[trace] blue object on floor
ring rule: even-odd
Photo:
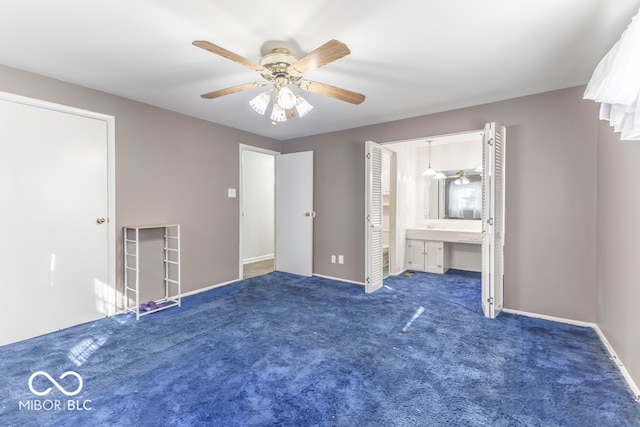
[[[120,315],[0,348],[0,425],[77,426],[197,426],[588,426],[639,426],[640,407],[593,329],[503,313],[495,321],[481,316],[479,276],[454,271],[444,275],[416,273],[411,277],[388,277],[382,290],[367,296],[361,286],[315,277],[310,278],[275,272],[184,298],[181,309],[164,310],[137,322],[132,314]],[[71,370],[83,378],[82,390],[70,397],[63,393],[78,389],[78,379],[72,375],[60,377]],[[30,388],[39,393],[51,388],[47,395],[36,396]],[[56,385],[38,371],[49,373]]]

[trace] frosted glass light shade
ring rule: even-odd
[[[254,98],[249,102],[250,106],[259,114],[264,115],[270,100],[270,92],[265,92],[260,94]]]
[[[298,117],[302,117],[309,113],[313,108],[313,106],[300,96],[296,96],[296,102],[295,107]]]
[[[430,167],[424,171],[422,175],[425,176],[435,176],[438,172],[434,169]]]
[[[433,179],[442,180],[447,178],[445,174],[441,172],[437,172],[434,176]]]
[[[275,122],[282,122],[286,121],[286,110],[281,107],[278,103],[274,103],[270,119]]]
[[[295,94],[287,87],[282,87],[278,93],[277,100],[277,104],[283,109],[288,109],[293,108],[296,104],[297,100]]]

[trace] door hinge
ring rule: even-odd
[[[366,279],[366,283],[369,284],[370,283],[370,279],[368,276]]]
[[[489,297],[487,300],[487,302],[491,305],[495,304],[494,303],[494,301],[493,297]]]
[[[493,225],[493,218],[489,218],[487,221],[487,222],[489,225]]]
[[[366,156],[367,159],[371,159],[371,154],[369,153],[367,153]]]

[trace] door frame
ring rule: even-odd
[[[113,289],[115,306],[110,306],[106,316],[111,316],[120,310],[123,306],[123,302],[122,298],[117,298],[118,294],[116,286],[116,202],[115,192],[116,184],[115,174],[116,170],[115,163],[115,118],[114,116],[38,99],[6,92],[0,91],[0,99],[6,101],[50,110],[98,120],[105,121],[107,128],[107,150],[106,154],[107,160],[107,262],[108,286]]]
[[[243,213],[244,209],[243,202],[243,180],[244,176],[243,165],[243,150],[251,151],[267,155],[270,155],[274,157],[274,187],[275,185],[275,157],[281,155],[281,152],[249,145],[245,144],[239,144],[239,269],[238,274],[239,280],[242,280],[244,271],[243,262]],[[275,250],[275,234],[274,237],[274,262],[276,257]]]

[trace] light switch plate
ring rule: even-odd
[[[228,191],[228,197],[231,198],[236,198],[236,189],[234,188],[229,188]]]

